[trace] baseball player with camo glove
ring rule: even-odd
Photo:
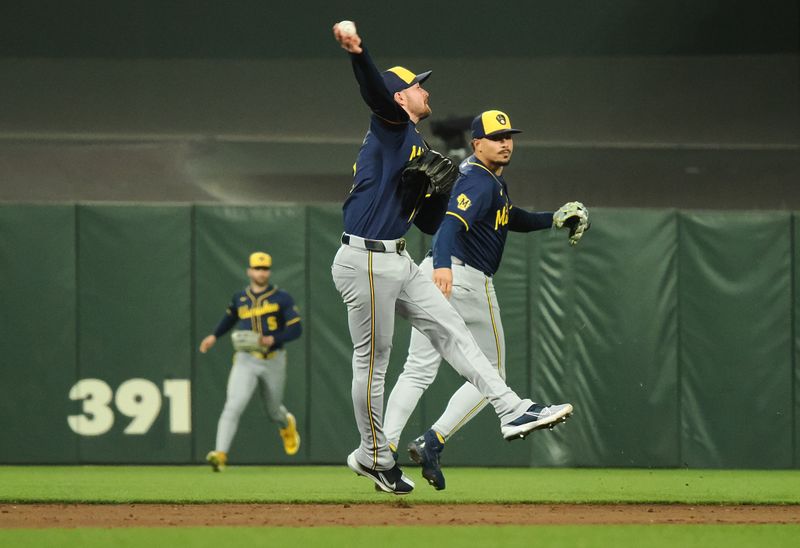
[[[369,127],[354,164],[353,185],[343,206],[344,232],[331,268],[333,280],[346,306],[353,349],[352,368],[352,399],[361,444],[346,458],[350,470],[373,481],[379,490],[400,495],[413,491],[414,484],[397,465],[383,429],[384,382],[392,344],[395,314],[403,315],[433,346],[493,406],[500,421],[502,435],[508,440],[524,437],[528,432],[569,415],[572,405],[544,406],[520,397],[508,387],[495,366],[486,357],[462,318],[406,251],[404,236],[413,223],[424,232],[433,234],[446,213],[450,187],[458,174],[449,159],[431,152],[416,125],[430,114],[429,94],[422,86],[432,72],[415,73],[400,65],[381,72],[375,66],[352,22],[333,25],[334,38],[348,54],[362,98],[371,111]]]
[[[223,470],[227,463],[229,450],[237,429],[241,415],[258,385],[262,402],[270,419],[278,425],[286,454],[293,455],[299,451],[300,441],[295,418],[282,404],[286,380],[287,355],[283,345],[301,336],[302,329],[297,309],[291,296],[286,292],[270,284],[272,257],[263,251],[250,254],[247,272],[250,283],[245,289],[234,294],[225,314],[212,334],[204,338],[200,345],[200,351],[205,354],[216,342],[219,337],[232,330],[231,340],[235,351],[232,368],[228,380],[226,401],[218,423],[215,448],[205,458],[215,472]]]
[[[461,163],[459,177],[452,192],[446,216],[434,238],[433,251],[420,263],[420,270],[435,283],[463,319],[482,350],[501,377],[505,378],[505,343],[500,311],[492,279],[499,267],[508,231],[529,232],[555,227],[568,229],[568,238],[571,245],[577,244],[589,226],[588,211],[580,202],[569,202],[555,212],[528,212],[513,205],[502,173],[505,166],[509,164],[513,150],[512,135],[521,131],[512,127],[509,117],[502,111],[489,110],[476,117],[472,124],[472,146],[475,153]],[[413,329],[407,360],[388,401],[384,429],[391,448],[396,451],[402,431],[424,391],[435,379],[442,357],[425,335]],[[488,400],[468,381],[453,394],[444,412],[429,430],[409,444],[408,451],[413,461],[421,465],[423,477],[438,490],[445,489],[445,479],[438,461],[446,440],[480,412]],[[540,416],[537,428],[552,427],[568,418],[573,410],[570,404],[546,406],[537,404],[530,410]]]

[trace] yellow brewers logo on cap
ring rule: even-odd
[[[266,253],[262,252],[255,252],[250,255],[249,260],[249,264],[250,268],[263,267],[267,268],[271,268],[272,264],[272,259],[270,255]]]
[[[479,139],[487,137],[520,133],[521,131],[512,127],[509,116],[504,112],[497,110],[488,110],[476,116],[471,125],[473,139]]]
[[[488,135],[498,131],[511,129],[511,125],[510,120],[504,112],[496,110],[492,110],[482,113],[482,121],[485,134]]]

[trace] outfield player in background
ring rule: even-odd
[[[234,294],[225,314],[212,334],[204,338],[200,345],[200,351],[205,354],[216,342],[218,338],[233,329],[232,340],[235,351],[232,368],[228,380],[226,401],[218,423],[215,448],[205,458],[215,472],[224,469],[228,459],[228,453],[242,414],[258,385],[263,405],[270,419],[278,425],[286,454],[293,455],[299,451],[300,441],[295,418],[282,404],[286,380],[287,355],[283,345],[301,336],[302,329],[297,309],[291,296],[286,292],[270,284],[272,257],[263,251],[250,254],[247,272],[250,283],[245,289]]]
[[[397,494],[409,493],[415,485],[397,465],[383,431],[384,380],[391,348],[396,312],[405,317],[430,340],[436,350],[493,405],[501,423],[501,433],[507,440],[523,437],[532,430],[562,419],[572,412],[572,405],[542,406],[521,398],[509,388],[481,350],[462,319],[428,276],[422,273],[406,251],[403,237],[413,222],[426,233],[434,232],[446,211],[447,195],[434,193],[409,209],[404,194],[404,172],[418,157],[429,157],[428,147],[417,130],[417,123],[431,113],[428,92],[420,86],[430,75],[430,71],[416,74],[403,67],[395,67],[381,73],[374,65],[358,34],[343,32],[337,23],[333,28],[334,38],[348,53],[362,97],[372,112],[369,128],[359,151],[354,169],[354,183],[343,207],[344,229],[341,246],[332,263],[332,276],[347,308],[350,333],[354,349],[352,393],[354,412],[361,439],[360,446],[347,457],[347,464],[353,471],[374,481],[378,489]],[[432,182],[439,172],[427,172]]]
[[[502,172],[510,161],[513,150],[513,135],[521,131],[512,127],[509,117],[501,111],[489,110],[476,117],[472,124],[472,146],[474,154],[462,162],[459,176],[452,193],[446,215],[433,239],[433,249],[420,265],[421,271],[434,282],[462,318],[494,368],[505,379],[505,345],[503,329],[492,277],[499,268],[508,231],[529,232],[550,228],[554,225],[554,212],[528,212],[513,205]],[[404,369],[390,395],[386,409],[385,434],[392,449],[396,450],[402,431],[423,393],[435,379],[442,357],[430,340],[414,328]],[[467,381],[452,396],[445,411],[428,431],[408,445],[411,459],[422,466],[422,475],[438,490],[445,489],[445,479],[438,460],[446,440],[484,408],[488,400]],[[579,215],[584,223],[588,223],[588,213],[579,202],[569,202],[555,213],[555,225],[559,226],[571,215]],[[578,227],[570,240],[574,245],[582,236],[584,228]],[[545,408],[537,403],[531,410],[538,414]]]

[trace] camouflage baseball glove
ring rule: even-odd
[[[554,213],[553,218],[553,228],[564,228],[570,229],[568,236],[570,245],[576,245],[586,231],[590,228],[589,215],[588,209],[580,202],[574,201],[565,204]]]

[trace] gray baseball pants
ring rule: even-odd
[[[243,351],[237,351],[234,356],[234,361],[228,378],[226,402],[218,422],[215,450],[228,453],[242,414],[257,387],[259,388],[261,402],[269,418],[283,429],[288,425],[286,417],[288,412],[282,403],[286,380],[287,357],[285,349],[275,351],[271,359],[262,359]]]
[[[507,386],[496,369],[481,351],[464,321],[435,286],[429,276],[424,275],[406,251],[394,252],[395,241],[384,241],[387,252],[370,251],[354,245],[351,238],[351,245],[342,245],[334,258],[332,269],[333,280],[347,307],[349,328],[354,350],[352,361],[353,376],[352,395],[355,417],[362,441],[355,455],[360,464],[378,470],[389,470],[395,464],[383,430],[384,384],[392,343],[395,313],[407,318],[415,328],[429,338],[434,348],[492,404],[503,425],[510,422],[524,413],[532,404],[530,399],[523,400]]]
[[[452,266],[453,287],[449,302],[462,318],[484,354],[503,379],[505,379],[505,342],[499,307],[491,277],[472,267],[454,262]],[[403,430],[423,393],[435,380],[442,358],[429,339],[413,327],[408,353],[404,368],[388,399],[385,420],[385,434],[389,442],[397,448]],[[447,439],[481,411],[488,404],[486,399],[470,382],[465,382],[451,397],[444,412],[433,425],[433,429]],[[419,266],[424,276],[431,278],[433,269],[432,257],[426,257]]]

